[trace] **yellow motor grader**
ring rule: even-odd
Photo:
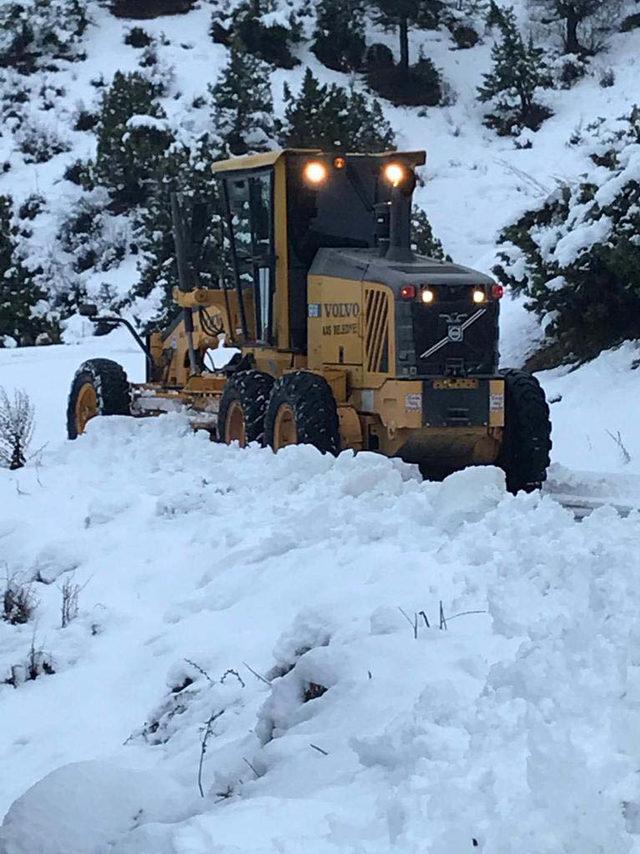
[[[289,444],[308,443],[334,455],[344,449],[375,451],[419,464],[425,476],[439,477],[469,465],[496,464],[504,468],[512,492],[537,488],[545,478],[551,448],[549,410],[537,379],[519,370],[498,371],[498,319],[502,287],[481,273],[453,263],[415,255],[410,242],[411,206],[417,168],[425,163],[425,153],[338,154],[312,150],[281,150],[220,161],[214,167],[223,202],[229,274],[216,287],[203,287],[190,273],[178,197],[171,197],[180,288],[175,288],[176,318],[167,328],[151,332],[144,341],[122,317],[100,318],[94,306],[86,306],[83,313],[106,324],[123,323],[131,329],[147,360],[146,382],[131,385],[119,364],[102,358],[84,362],[74,377],[68,404],[68,436],[73,439],[83,432],[89,419],[98,415],[150,416],[179,408],[187,409],[194,427],[205,429],[220,442],[263,443],[276,451]],[[237,352],[224,366],[216,369],[215,351],[221,343]]]

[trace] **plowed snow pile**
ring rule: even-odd
[[[579,525],[549,497],[505,495],[500,471],[491,469],[462,472],[441,484],[421,483],[415,468],[368,454],[328,458],[305,446],[280,452],[219,446],[191,433],[178,416],[142,422],[116,418],[93,421],[86,437],[48,450],[40,467],[0,475],[2,562],[9,577],[31,580],[39,602],[32,620],[21,626],[0,622],[1,676],[16,683],[0,685],[0,810],[8,809],[0,835],[1,854],[334,854],[412,854],[622,852],[640,851],[638,760],[640,724],[640,519],[600,509]],[[68,578],[79,587],[79,616],[60,629],[61,586]],[[41,673],[28,679],[31,646]]]

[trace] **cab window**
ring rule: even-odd
[[[240,290],[247,313],[252,304],[253,318],[247,318],[249,328],[255,331],[255,342],[271,344],[274,337],[274,288],[275,267],[273,227],[273,170],[266,170],[259,172],[225,178],[225,190],[228,203],[228,231],[232,253],[235,257],[236,287]],[[251,293],[252,299],[245,298]]]

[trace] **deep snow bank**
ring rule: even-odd
[[[1,854],[206,854],[329,852],[462,854],[469,852],[631,852],[635,849],[639,681],[637,612],[640,605],[639,517],[621,518],[604,508],[579,525],[549,497],[504,495],[501,472],[491,469],[463,472],[440,484],[421,483],[414,468],[369,454],[326,458],[306,446],[274,455],[266,450],[217,446],[190,432],[179,417],[142,422],[114,418],[93,422],[85,438],[46,451],[41,468],[0,474],[0,548],[9,573],[50,581],[33,585],[40,600],[34,622],[21,627],[0,623],[1,676],[28,657],[33,635],[57,672],[13,687],[0,684],[0,811],[59,765],[79,763],[43,780],[12,807],[0,832]],[[60,584],[72,574],[81,588],[79,617],[60,629]],[[197,779],[200,747],[207,721],[209,732],[201,777],[205,798],[199,798]],[[122,783],[131,768],[143,776]],[[440,601],[447,624],[440,629]]]

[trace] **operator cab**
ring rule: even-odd
[[[392,189],[401,180],[410,186],[409,197],[415,183],[414,169],[425,162],[424,152],[398,154],[391,152],[377,155],[327,154],[314,150],[286,150],[223,161],[213,166],[221,185],[229,244],[233,283],[239,298],[244,321],[243,337],[256,343],[304,353],[306,348],[307,276],[320,248],[354,248],[374,250],[375,255],[386,251],[388,243],[389,211]],[[278,310],[288,314],[287,334],[279,334],[286,324],[277,320]]]

